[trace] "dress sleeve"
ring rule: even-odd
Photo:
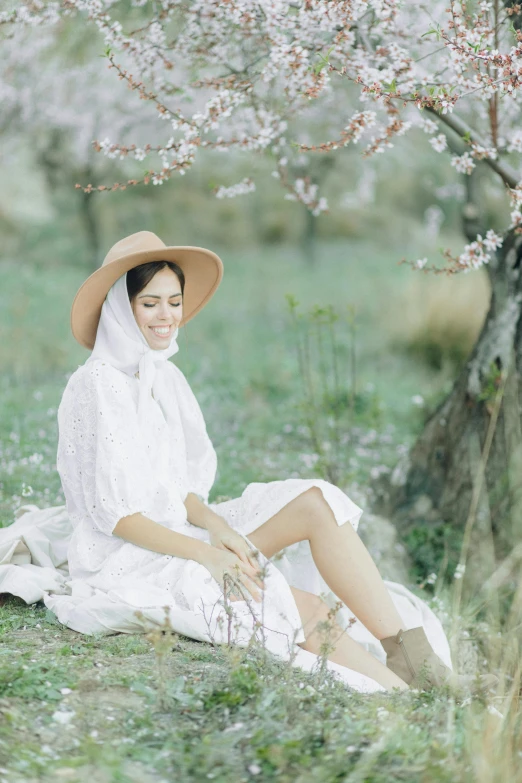
[[[169,364],[178,402],[184,434],[186,453],[187,477],[187,494],[190,492],[197,495],[207,504],[208,497],[215,480],[217,468],[217,456],[215,450],[208,434],[203,414],[196,398],[183,372],[170,361]]]
[[[57,464],[67,503],[77,509],[80,515],[89,517],[97,529],[107,535],[111,535],[117,523],[121,518],[137,512],[145,513],[152,506],[155,483],[153,474],[139,430],[136,407],[131,386],[132,380],[106,363],[92,362],[82,366],[73,384],[71,379],[64,393],[58,412],[59,434]]]

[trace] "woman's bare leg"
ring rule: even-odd
[[[301,494],[248,536],[249,540],[268,558],[290,545],[303,540],[309,540],[314,562],[328,586],[349,608],[370,632],[379,640],[398,633],[400,629],[405,627],[374,562],[358,534],[348,522],[339,526],[319,487],[314,487]]]
[[[337,624],[337,623],[329,621],[333,625],[330,638],[336,648],[327,656],[328,660],[370,677],[389,691],[396,687],[406,691],[409,687],[405,682],[353,639]],[[298,608],[306,637],[306,641],[298,645],[304,649],[319,655],[325,638],[323,629],[317,627],[318,623],[323,623],[328,621],[329,608],[320,598],[311,593],[291,587]]]

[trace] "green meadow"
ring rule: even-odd
[[[136,783],[211,780],[221,783],[260,780],[294,783],[420,781],[461,782],[522,780],[521,716],[502,723],[499,705],[486,704],[479,698],[457,700],[443,690],[365,696],[351,691],[320,671],[307,674],[265,657],[263,651],[220,648],[171,635],[86,637],[59,625],[42,603],[27,607],[20,599],[6,598],[0,608],[0,782],[64,781]],[[424,276],[397,262],[405,255],[438,259],[419,229],[408,241],[320,240],[318,264],[309,268],[293,245],[274,245],[244,250],[212,247],[225,261],[225,278],[210,304],[179,333],[179,352],[173,359],[186,375],[198,399],[218,456],[218,475],[209,499],[238,496],[249,482],[298,477],[325,477],[334,466],[339,485],[359,504],[371,511],[373,482],[396,465],[450,386],[476,335],[488,299],[483,277],[469,274],[451,291],[443,279],[424,285]],[[89,354],[75,343],[68,327],[72,297],[89,272],[84,266],[5,261],[0,266],[0,449],[0,526],[11,524],[16,507],[26,502],[48,507],[64,503],[55,466],[57,434],[56,411],[68,376]],[[498,632],[478,617],[473,606],[464,606],[461,619],[461,663],[485,671],[486,641]],[[419,572],[418,564],[407,585],[431,605],[448,629],[453,583]],[[308,345],[309,388],[301,368],[298,346]],[[321,327],[321,310],[331,306],[338,320]],[[313,438],[308,421],[311,412],[319,424]],[[296,300],[293,319],[287,296]],[[460,241],[450,235],[447,246]]]

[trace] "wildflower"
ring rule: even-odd
[[[427,257],[420,259],[415,262],[415,267],[419,269],[421,269],[425,267],[427,263]]]
[[[370,468],[370,474],[372,479],[378,479],[382,475],[386,474],[390,472],[390,468],[385,465],[377,465]]]
[[[299,455],[299,457],[308,469],[313,468],[319,458],[317,454],[303,454],[305,453]]]
[[[454,573],[454,579],[461,579],[465,572],[465,564],[458,564]]]
[[[234,731],[236,731],[244,727],[244,723],[240,722],[237,722],[228,727],[224,730],[224,733]]]
[[[260,773],[261,771],[261,767],[256,764],[252,764],[248,766],[248,770],[252,775],[256,775]]]
[[[424,398],[420,395],[413,395],[411,399],[412,404],[416,405],[416,406],[420,407],[424,406]]]
[[[72,719],[76,713],[73,711],[58,710],[53,713],[52,719],[58,723],[65,725],[69,724]]]

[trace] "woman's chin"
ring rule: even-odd
[[[148,336],[146,337],[149,347],[154,350],[161,350],[167,348],[171,343],[174,332],[172,330],[168,338],[159,338],[154,336],[150,337]]]

